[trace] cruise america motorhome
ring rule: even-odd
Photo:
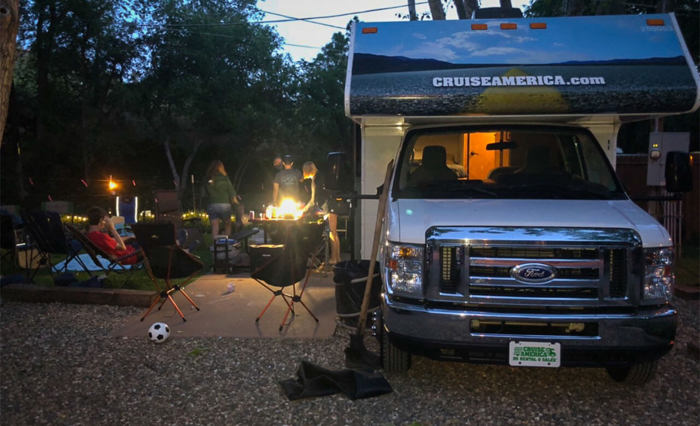
[[[380,324],[383,367],[388,371],[407,371],[413,354],[443,359],[543,367],[604,366],[614,380],[641,383],[651,380],[659,358],[672,348],[678,313],[670,303],[673,255],[671,238],[663,226],[628,198],[615,173],[616,139],[621,123],[695,111],[700,103],[699,79],[673,14],[549,18],[355,23],[352,33],[345,93],[346,114],[360,127],[359,154],[361,194],[374,194],[383,181],[389,162],[393,162],[387,198],[379,257],[382,287]],[[360,257],[369,258],[378,206],[377,200],[362,200],[359,215]],[[681,153],[669,159],[669,182],[677,182],[688,156]]]

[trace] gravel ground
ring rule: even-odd
[[[344,349],[348,341],[345,330],[328,340],[294,339],[174,338],[159,346],[144,338],[116,338],[109,335],[125,318],[141,313],[139,308],[64,304],[29,304],[4,302],[0,308],[0,422],[4,425],[45,424],[317,424],[647,424],[700,425],[700,362],[687,351],[688,342],[698,343],[698,302],[676,301],[682,316],[676,347],[661,362],[656,378],[645,387],[632,388],[610,381],[603,369],[518,369],[509,367],[439,362],[417,357],[408,375],[386,375],[395,391],[378,397],[352,401],[341,394],[289,402],[277,381],[294,377],[301,359],[332,369],[344,367]]]

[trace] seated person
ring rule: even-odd
[[[88,239],[105,252],[118,258],[124,258],[119,262],[122,264],[135,264],[141,259],[137,252],[139,248],[134,238],[129,238],[122,239],[107,213],[104,209],[95,206],[90,208],[87,213],[89,225],[87,235]],[[125,257],[133,252],[134,256]]]
[[[456,173],[447,166],[446,161],[446,149],[442,146],[432,145],[434,146],[426,146],[423,150],[422,163],[413,173],[409,178],[409,182],[414,185],[418,185],[434,183],[444,181],[456,181],[458,177]]]

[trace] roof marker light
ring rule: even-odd
[[[486,30],[488,29],[488,25],[486,24],[471,24],[471,30]]]
[[[665,24],[663,19],[647,19],[646,22],[648,26],[664,26]]]
[[[505,30],[513,30],[517,29],[517,24],[513,23],[504,23],[500,24],[500,29]]]
[[[545,23],[530,23],[529,27],[531,28],[529,29],[545,29],[547,28],[547,24]]]
[[[362,29],[362,34],[372,34],[377,33],[378,29],[377,27],[365,27],[363,28]]]

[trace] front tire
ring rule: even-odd
[[[406,373],[409,369],[411,365],[411,354],[398,348],[390,342],[388,335],[383,325],[383,321],[380,319],[379,323],[380,327],[381,345],[381,360],[384,371],[388,373]]]
[[[606,369],[610,377],[615,381],[630,385],[644,385],[653,379],[657,370],[658,360],[642,362],[623,367],[607,367]]]

